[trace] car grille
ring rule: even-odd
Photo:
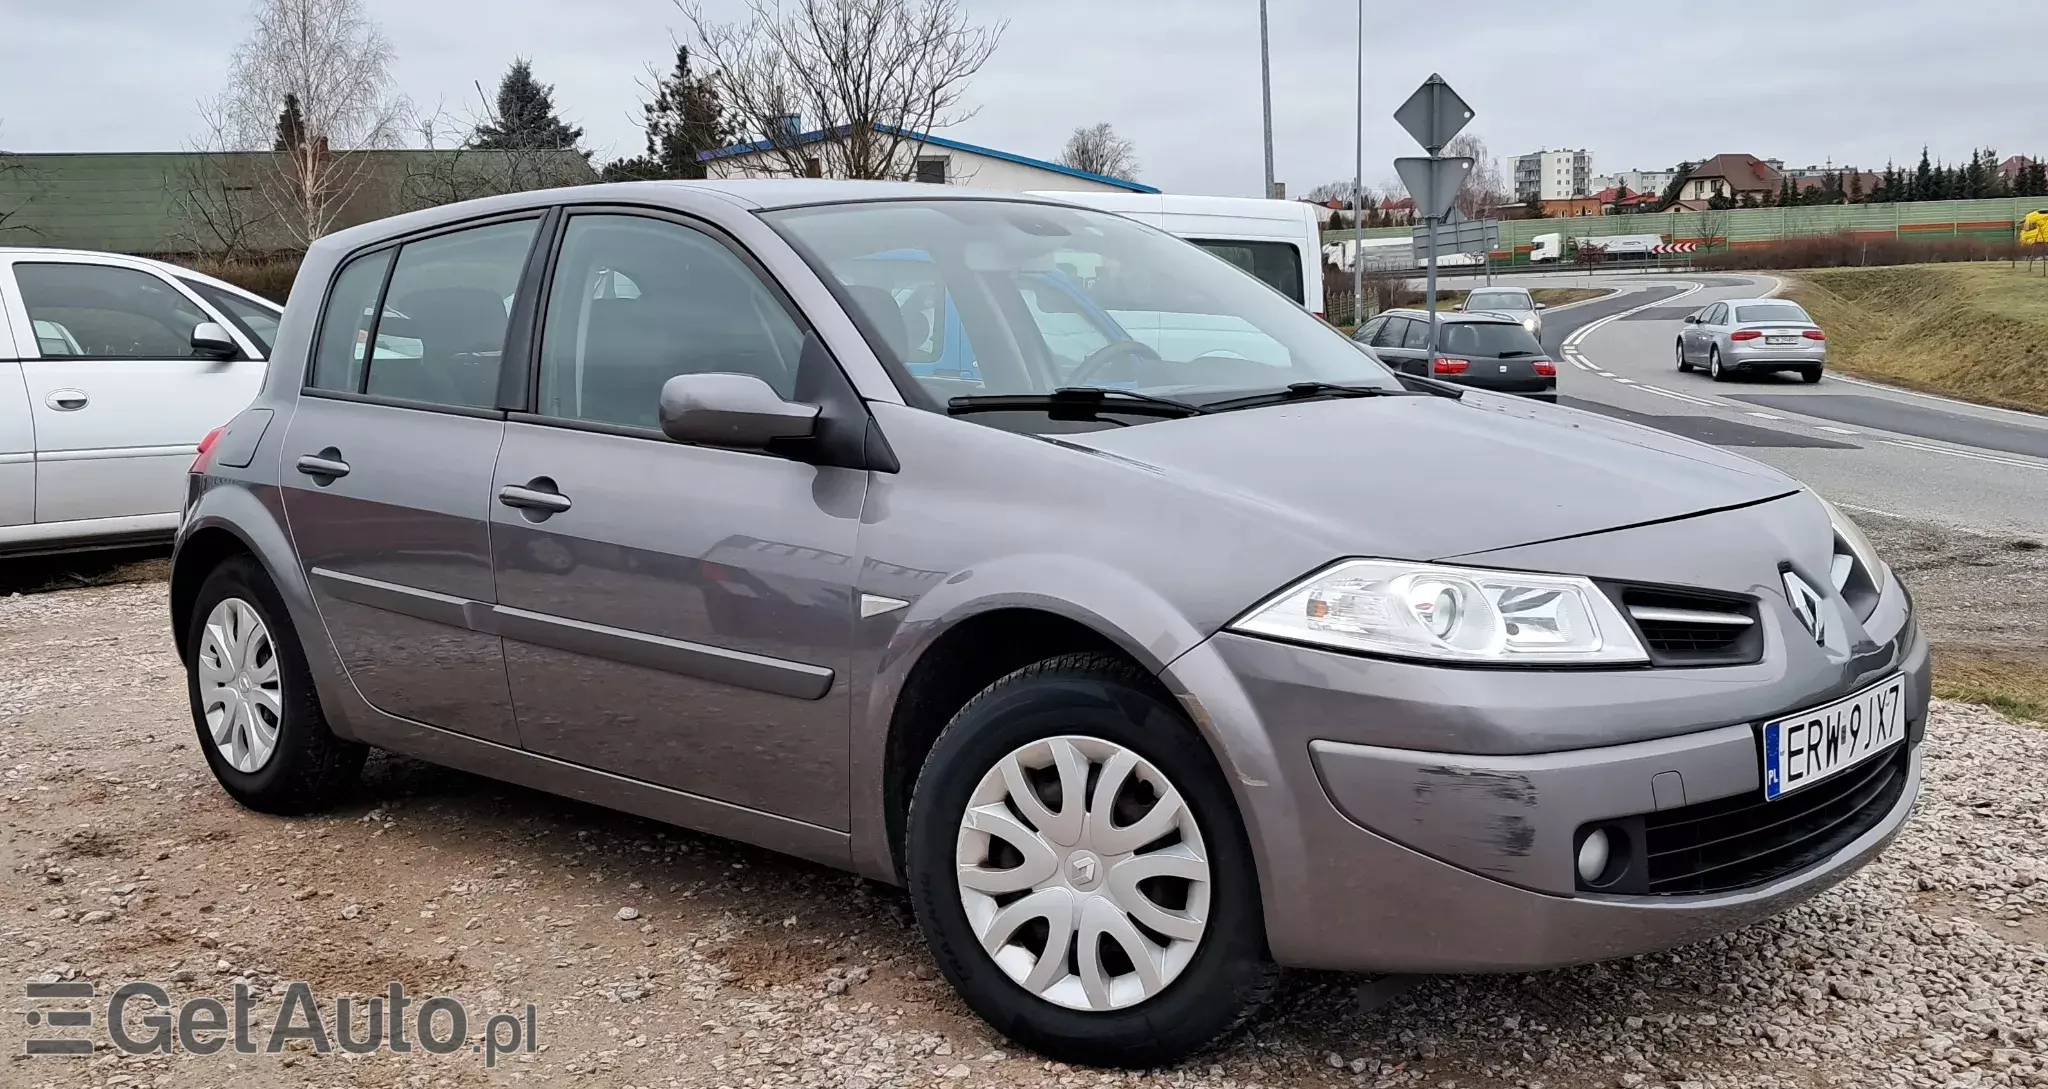
[[[1651,813],[1643,818],[1642,841],[1647,860],[1644,892],[1653,895],[1705,894],[1752,887],[1816,863],[1877,825],[1899,800],[1908,778],[1909,747],[1902,744],[1892,752],[1774,801],[1767,801],[1761,788],[1748,794]]]
[[[1634,624],[1653,663],[1660,666],[1694,666],[1748,664],[1761,659],[1764,644],[1755,601],[1748,599],[1675,590],[1628,587],[1619,591],[1623,610]]]

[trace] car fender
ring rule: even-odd
[[[1262,735],[1236,736],[1224,730],[1187,686],[1167,676],[1169,665],[1206,641],[1211,633],[1197,626],[1136,574],[1082,556],[1038,553],[1007,556],[964,569],[932,586],[904,609],[865,620],[857,642],[854,701],[855,733],[850,751],[852,792],[850,817],[856,865],[864,875],[890,882],[897,880],[884,796],[891,725],[904,685],[915,665],[942,635],[970,618],[1003,609],[1031,609],[1075,621],[1111,641],[1173,691],[1210,747],[1243,808],[1248,800],[1241,795],[1257,777],[1246,770],[1272,766],[1268,740]],[[1044,592],[1049,585],[1061,588],[1057,597]],[[886,631],[867,628],[886,622]]]
[[[348,726],[346,713],[336,713],[349,705],[335,686],[349,684],[345,679],[294,546],[281,504],[281,492],[273,486],[213,480],[192,504],[178,532],[172,563],[171,594],[173,602],[189,600],[213,566],[186,545],[204,531],[221,531],[236,537],[264,570],[285,604],[332,732],[347,739],[358,740]],[[182,659],[184,652],[183,631],[173,632]]]

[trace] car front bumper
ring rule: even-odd
[[[1928,650],[1909,617],[1881,656],[1865,656],[1822,698],[1799,697],[1774,708],[1727,698],[1732,687],[1769,690],[1770,663],[1732,669],[1643,670],[1633,674],[1456,670],[1324,652],[1224,632],[1173,663],[1165,675],[1225,759],[1259,862],[1270,949],[1280,964],[1331,970],[1431,973],[1534,970],[1633,955],[1701,940],[1779,913],[1853,873],[1899,832],[1917,797],[1928,696]],[[1641,815],[1761,791],[1760,722],[1845,695],[1894,672],[1905,676],[1904,786],[1892,801],[1867,807],[1863,829],[1802,867],[1737,890],[1707,895],[1605,895],[1575,890],[1574,835],[1588,821]],[[1619,744],[1474,754],[1504,737],[1566,738],[1577,721],[1638,724],[1641,736]],[[1413,746],[1433,736],[1454,753]]]

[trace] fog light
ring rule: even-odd
[[[1577,872],[1582,881],[1589,885],[1594,884],[1605,872],[1610,861],[1611,847],[1609,835],[1604,829],[1596,829],[1586,836],[1577,852]]]

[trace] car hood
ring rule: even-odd
[[[1763,501],[1799,490],[1796,481],[1763,464],[1663,432],[1573,409],[1485,394],[1467,394],[1463,401],[1431,396],[1366,398],[1284,404],[1058,437],[1060,441],[1142,465],[1200,496],[1261,508],[1287,528],[1324,539],[1334,554],[1423,560],[1437,559],[1661,521]]]

